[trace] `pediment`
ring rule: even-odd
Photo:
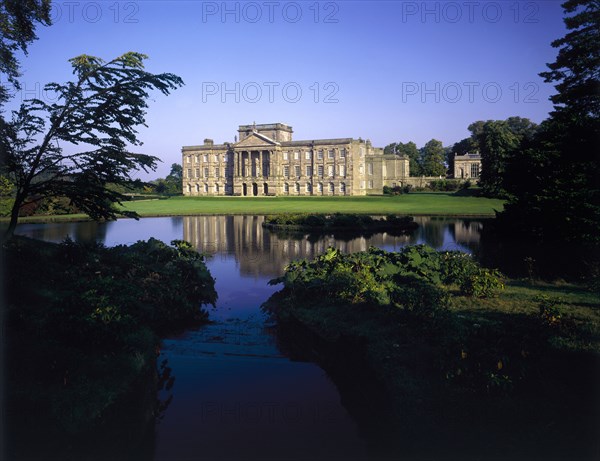
[[[257,132],[253,132],[252,134],[240,141],[232,145],[235,148],[262,147],[273,147],[281,144],[268,137]]]

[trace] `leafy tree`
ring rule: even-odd
[[[405,156],[409,158],[409,168],[410,176],[421,176],[420,154],[418,149],[415,143],[410,141],[406,143],[398,143],[396,153],[399,155]]]
[[[396,149],[397,143],[393,143],[386,145],[384,148],[384,154],[388,155],[389,154],[394,154],[396,153]]]
[[[518,149],[523,139],[531,139],[538,126],[527,118],[515,117],[509,117],[506,121],[499,120],[477,121],[468,126],[471,136],[454,145],[453,152],[463,155],[469,152],[479,152],[482,157],[482,170],[480,178],[480,183],[486,195],[496,197],[505,197],[507,193],[504,187],[506,164],[511,155],[518,155]]]
[[[50,12],[50,0],[3,0],[0,4],[0,75],[6,75],[8,82],[16,89],[20,89],[20,85],[17,79],[20,75],[19,63],[15,55],[18,50],[26,54],[28,45],[36,39],[35,28],[37,22],[46,25],[51,25]],[[0,83],[0,108],[9,98],[9,91],[4,85]]]
[[[170,181],[176,182],[180,184],[183,178],[183,170],[182,166],[176,163],[171,164],[171,169],[169,174],[166,179]]]
[[[392,143],[384,147],[384,154],[395,154],[401,156],[405,156],[409,158],[409,166],[410,176],[421,176],[420,153],[415,143],[410,141],[406,143],[399,142],[397,143]]]
[[[519,145],[519,139],[510,129],[505,121],[489,121],[484,124],[482,132],[478,136],[478,142],[482,159],[482,170],[480,174],[480,181],[484,194],[495,197],[502,197],[506,195],[503,183],[506,161],[512,155]]]
[[[137,183],[131,178],[131,172],[138,169],[146,171],[155,169],[158,158],[150,155],[131,152],[127,146],[140,146],[136,126],[144,124],[149,92],[156,89],[166,95],[183,84],[181,78],[171,73],[151,74],[144,69],[145,54],[129,52],[108,62],[96,57],[83,55],[70,59],[76,79],[65,84],[49,83],[44,88],[57,94],[57,101],[50,104],[37,99],[26,101],[17,111],[13,111],[11,121],[1,127],[0,139],[4,140],[0,173],[8,176],[15,185],[15,198],[11,213],[11,219],[5,237],[11,236],[17,223],[20,208],[29,201],[45,197],[65,196],[79,209],[95,219],[114,219],[119,215],[136,216],[122,211],[113,205],[127,199],[122,193],[106,188],[107,184],[130,185]],[[63,150],[65,143],[69,148],[68,153]]]
[[[444,176],[446,172],[446,165],[445,167],[446,152],[441,141],[432,138],[421,150],[421,174],[427,176]]]
[[[554,105],[554,110],[533,139],[524,141],[522,154],[511,159],[507,166],[506,187],[513,197],[498,218],[506,231],[517,231],[541,241],[577,242],[596,245],[600,244],[600,165],[598,161],[598,143],[600,139],[600,1],[568,0],[563,5],[568,33],[562,38],[553,42],[552,46],[559,49],[556,61],[548,65],[550,70],[540,74],[548,83],[556,83],[557,94],[550,97]]]

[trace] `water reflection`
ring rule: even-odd
[[[159,361],[167,359],[176,380],[172,390],[173,399],[159,393],[170,404],[157,428],[154,439],[148,441],[148,456],[157,459],[365,459],[374,448],[367,446],[364,427],[359,428],[349,414],[357,416],[357,409],[350,404],[356,387],[342,388],[313,363],[301,363],[302,357],[290,358],[288,352],[280,348],[270,331],[270,326],[259,306],[278,288],[267,285],[269,279],[281,275],[286,265],[296,258],[312,258],[333,246],[346,252],[363,251],[374,245],[392,251],[411,244],[427,244],[437,249],[475,252],[478,248],[482,222],[453,218],[417,217],[419,228],[410,235],[394,236],[384,233],[348,238],[337,235],[303,235],[287,236],[271,232],[262,227],[264,216],[199,216],[193,217],[126,219],[108,223],[64,223],[19,225],[17,234],[55,242],[64,240],[67,236],[79,242],[97,241],[109,246],[131,243],[153,237],[168,242],[175,239],[189,240],[198,250],[212,256],[207,264],[216,281],[219,298],[217,308],[210,311],[212,324],[164,341]]]
[[[264,216],[197,216],[195,217],[183,217],[183,239],[188,241],[200,251],[210,255],[223,254],[235,256],[241,275],[250,277],[267,276],[275,277],[281,275],[285,267],[290,261],[300,258],[313,258],[331,246],[346,252],[366,251],[371,245],[391,251],[413,244],[427,244],[437,249],[466,251],[471,252],[477,249],[482,222],[451,218],[421,217],[414,218],[420,227],[410,235],[392,236],[387,233],[383,233],[346,239],[337,235],[321,235],[299,234],[292,236],[270,231],[262,227]]]

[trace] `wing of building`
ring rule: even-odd
[[[238,196],[321,195],[354,195],[381,194],[384,186],[402,186],[409,178],[409,158],[395,155],[383,155],[383,149],[373,147],[369,140],[347,138],[292,141],[292,127],[281,123],[240,125],[235,143],[216,144],[210,139],[205,139],[203,145],[182,147],[183,185],[183,195],[234,195]]]

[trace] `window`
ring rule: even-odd
[[[204,192],[207,193],[208,193],[208,184],[205,183],[204,186]]]
[[[284,183],[283,190],[284,193],[289,193],[289,185],[288,183]]]
[[[206,162],[204,163],[208,162],[208,154],[204,154],[203,157],[203,162]]]
[[[317,186],[317,191],[320,193],[324,192],[323,191],[323,185],[322,183],[318,183]]]
[[[214,191],[217,195],[219,192],[219,186],[220,185],[216,184],[214,186]]]
[[[217,177],[217,179],[220,175],[220,169],[219,167],[215,167],[215,177]]]
[[[317,168],[317,172],[319,177],[323,177],[324,175],[324,166],[322,165],[318,165]]]
[[[308,165],[307,165],[305,169],[306,169],[306,176],[310,177],[311,175],[312,177],[312,166]]]
[[[340,165],[339,168],[339,174],[341,177],[345,177],[346,175],[346,169],[344,165]]]
[[[334,175],[334,166],[332,165],[328,165],[328,175],[329,177],[333,177]]]
[[[195,170],[195,177],[198,178],[200,177],[200,170],[201,169],[197,168]]]
[[[296,193],[299,193],[300,191],[300,185],[299,183],[295,183],[295,185],[294,189]]]
[[[346,150],[347,149],[344,148],[340,149],[340,158],[346,158]]]
[[[229,162],[228,161],[228,157],[227,154],[223,154],[222,159],[224,160],[221,160],[225,163]]]
[[[191,184],[188,184],[187,187],[188,193],[191,194],[192,188]]]
[[[186,161],[187,163],[191,163],[191,156],[186,156]]]
[[[191,169],[187,169],[187,176],[188,178],[192,178],[192,169],[190,168]]]
[[[328,157],[329,159],[333,159],[334,157],[334,151],[333,149],[329,149],[328,152]]]
[[[285,151],[283,153],[283,160],[289,160],[289,152]]]
[[[373,165],[374,164],[370,163],[368,164],[367,165],[367,171],[369,175],[373,175]]]
[[[289,166],[284,166],[283,170],[284,174],[284,177],[289,177]]]
[[[203,172],[204,174],[204,176],[205,178],[209,176],[209,168],[207,167],[205,167]]]
[[[310,161],[312,156],[310,151],[306,151],[305,154],[305,159]]]
[[[363,189],[365,188],[365,182],[364,180],[360,182],[360,188]]]
[[[310,183],[306,183],[305,189],[306,193],[311,193],[312,191],[312,185]]]
[[[368,187],[369,189],[373,189],[373,180],[369,180],[368,183]]]
[[[346,187],[345,183],[340,183],[340,194],[345,195],[346,191]]]
[[[359,172],[360,174],[364,174],[364,166],[365,165],[361,164],[359,166]]]
[[[328,187],[328,191],[331,193],[334,193],[335,189],[334,183],[329,183]]]
[[[364,146],[360,146],[360,156],[363,157],[365,156],[365,148]]]
[[[295,151],[294,154],[294,160],[299,160],[300,156],[300,155],[299,151]]]
[[[195,189],[196,187],[196,192],[199,193],[200,191],[200,185],[198,184],[196,184]]]
[[[317,152],[317,158],[318,160],[322,160],[323,158],[323,150],[321,149],[320,148]]]
[[[298,165],[296,165],[295,168],[295,176],[297,177],[301,176],[301,167]]]
[[[471,164],[471,177],[474,178],[478,178],[480,173],[480,165],[478,164]]]
[[[199,162],[199,156],[197,153],[195,156],[195,162]]]

